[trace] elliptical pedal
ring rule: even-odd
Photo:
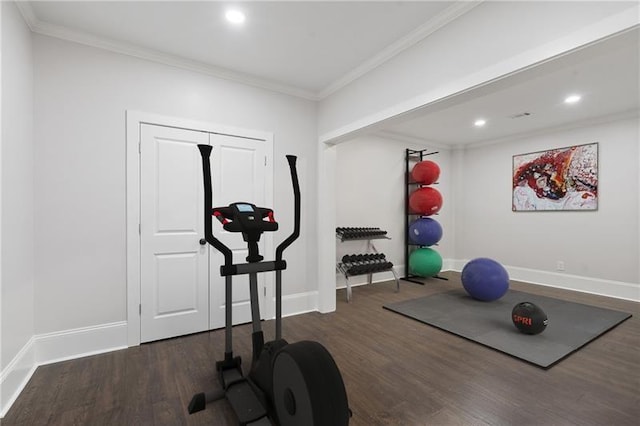
[[[273,423],[266,417],[264,417],[254,422],[249,423],[245,426],[273,426]]]
[[[226,391],[226,397],[237,416],[241,426],[247,425],[266,417],[268,413],[260,400],[256,395],[252,387],[248,381],[244,380],[231,385]],[[271,421],[265,424],[271,425]]]

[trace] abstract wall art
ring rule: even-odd
[[[516,212],[523,211],[569,211],[598,210],[598,143],[587,144],[517,155],[513,155],[512,196],[512,210]]]

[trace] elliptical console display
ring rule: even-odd
[[[298,238],[300,229],[300,193],[295,156],[287,155],[293,185],[295,217],[294,230],[276,249],[275,261],[267,261],[260,255],[258,243],[262,233],[278,231],[278,224],[271,209],[256,206],[246,202],[237,202],[225,207],[212,208],[212,189],[210,169],[211,145],[198,145],[202,158],[204,185],[205,240],[223,254],[225,261],[219,271],[225,278],[225,350],[224,359],[215,363],[222,389],[194,395],[188,408],[190,414],[205,409],[207,403],[226,398],[236,414],[240,425],[323,426],[340,426],[349,424],[350,413],[345,387],[337,365],[327,350],[319,342],[303,341],[290,344],[281,337],[281,306],[282,296],[281,273],[287,266],[282,257],[284,250]],[[241,368],[241,358],[233,356],[232,339],[232,276],[248,273],[249,278],[252,324],[252,364],[248,375],[244,375]],[[275,339],[265,343],[260,321],[257,282],[257,273],[276,271],[276,321]],[[239,232],[248,246],[247,263],[234,264],[231,250],[212,234],[211,214],[217,218],[228,232]]]

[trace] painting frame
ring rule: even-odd
[[[598,184],[599,180],[599,142],[587,143],[512,155],[512,212],[561,211],[597,211],[599,202]]]

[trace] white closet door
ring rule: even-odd
[[[265,207],[265,186],[268,167],[266,163],[266,142],[262,140],[209,133],[163,126],[142,124],[141,129],[140,172],[141,254],[141,343],[223,327],[225,302],[224,278],[220,277],[220,266],[223,262],[223,256],[211,246],[199,244],[204,236],[202,166],[197,144],[210,144],[213,148],[211,157],[214,207],[242,201]],[[251,318],[248,275],[233,276],[233,314],[234,324],[250,322]],[[235,263],[245,263],[248,250],[241,234],[225,232],[218,221],[212,218],[214,235],[233,250]],[[264,319],[265,274],[259,274],[258,279],[260,311]],[[266,260],[272,260],[273,253],[264,253],[266,238],[263,234],[259,247]]]
[[[202,167],[199,153],[196,144],[208,144],[208,133],[152,125],[141,125],[141,190],[141,341],[145,342],[208,330],[209,323],[209,247],[198,242],[204,236],[203,213]]]
[[[247,202],[260,207],[270,207],[265,205],[266,152],[265,141],[217,134],[210,134],[210,143],[213,147],[212,156],[212,171],[214,207],[225,206],[235,202]],[[224,327],[225,293],[225,279],[220,276],[220,267],[224,262],[223,256],[215,249],[211,247],[210,329]],[[233,323],[237,324],[251,322],[251,317],[248,275],[233,276]],[[221,224],[216,220],[213,224],[214,235],[233,251],[233,263],[246,263],[247,243],[243,241],[242,233],[231,233],[223,230]],[[258,274],[259,303],[261,315],[264,319],[265,311],[265,273]],[[264,253],[266,237],[264,233],[259,244],[260,253],[268,260],[273,260],[273,253]]]

